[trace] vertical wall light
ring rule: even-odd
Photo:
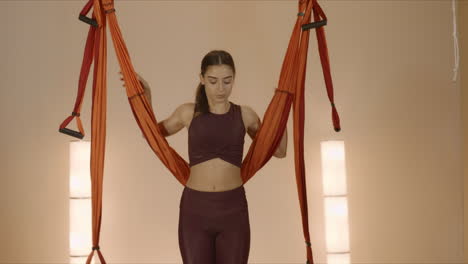
[[[327,250],[327,264],[350,264],[350,258],[349,234],[348,213],[347,190],[345,160],[345,150],[343,141],[335,140],[331,141],[321,141],[321,156],[324,200],[326,244]]]
[[[70,166],[69,175],[70,185],[69,183],[70,213],[69,220],[70,254],[69,264],[81,264],[86,263],[86,260],[92,246],[91,227],[91,188],[90,165],[90,141],[80,140],[70,141],[69,150]],[[93,258],[91,263],[95,263]]]

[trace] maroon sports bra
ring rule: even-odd
[[[188,130],[188,143],[189,165],[191,167],[199,163],[215,158],[220,158],[225,161],[235,165],[241,168],[243,153],[244,139],[246,132],[242,118],[240,105],[235,104],[229,101],[230,105],[228,112],[221,114],[216,114],[210,112],[196,116],[192,120]]]

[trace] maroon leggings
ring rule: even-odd
[[[210,192],[200,191],[185,187],[183,191],[180,203],[179,226],[179,246],[184,264],[247,264],[250,246],[250,227],[247,201],[243,185],[231,190],[218,192]]]

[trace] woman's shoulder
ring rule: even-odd
[[[182,104],[177,108],[180,109],[180,116],[185,126],[188,127],[193,117],[195,105],[195,103],[191,102],[187,102]]]
[[[193,102],[187,102],[185,103],[184,103],[180,106],[183,108],[185,109],[183,110],[190,110],[190,108],[193,112],[195,105],[195,103]]]
[[[253,108],[247,105],[243,105],[239,104],[241,110],[243,121],[244,119],[245,126],[248,130],[252,128],[255,128],[260,119],[258,115]]]
[[[254,118],[258,117],[258,115],[253,108],[247,105],[243,105],[239,104],[239,106],[241,109],[243,115],[250,118]]]

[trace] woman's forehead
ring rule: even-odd
[[[226,65],[211,65],[213,66],[209,66],[207,70],[207,74],[212,76],[219,77],[225,77],[229,75],[232,75],[233,72],[230,66]]]

